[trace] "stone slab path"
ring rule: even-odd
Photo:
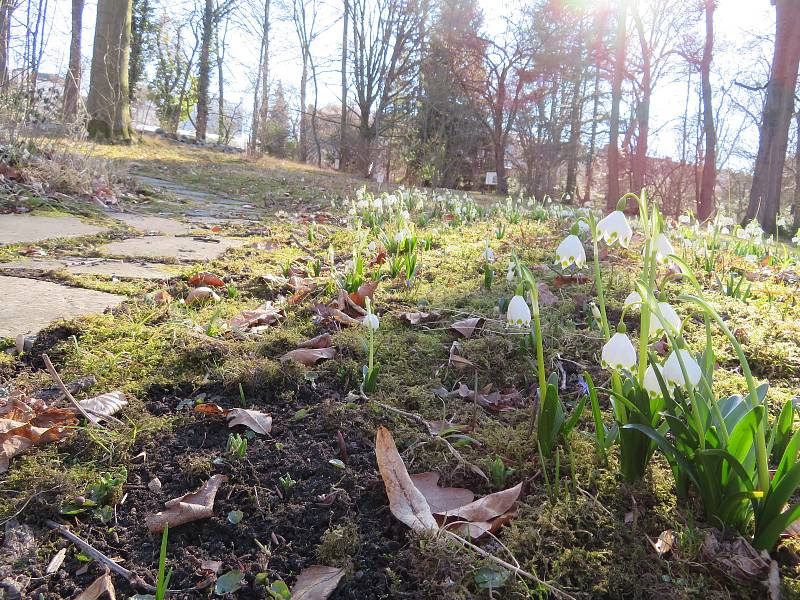
[[[3,301],[0,305],[0,337],[15,337],[19,334],[35,333],[55,320],[76,317],[88,313],[101,312],[107,308],[118,306],[126,297],[97,291],[68,287],[50,282],[17,277],[0,276],[0,290],[3,296]]]
[[[32,243],[55,238],[69,238],[93,235],[107,230],[98,226],[86,223],[75,217],[69,216],[46,216],[22,214],[0,214],[0,244]]]
[[[73,274],[103,275],[113,277],[133,279],[162,280],[172,278],[175,274],[165,270],[160,264],[152,263],[143,263],[106,259],[74,257],[52,259],[25,259],[0,264],[0,271],[33,271],[39,273],[45,273],[63,270]]]
[[[214,259],[230,248],[241,246],[245,243],[244,241],[220,237],[210,241],[189,237],[156,236],[136,237],[110,243],[98,248],[101,253],[118,256],[151,258],[164,257],[173,257],[183,261],[201,261]]]
[[[181,235],[189,233],[193,228],[189,225],[173,219],[156,216],[146,215],[134,213],[108,213],[108,216],[144,233],[148,234],[152,233],[170,235]]]

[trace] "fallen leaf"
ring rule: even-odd
[[[334,591],[345,573],[343,569],[329,566],[315,565],[302,570],[297,579],[291,591],[291,600],[326,600]]]
[[[264,413],[258,411],[240,408],[233,408],[228,411],[226,415],[227,416],[229,429],[238,425],[243,425],[249,428],[256,433],[264,435],[270,433],[272,426],[272,417]]]
[[[454,341],[451,346],[448,362],[456,367],[461,369],[469,367],[470,368],[477,368],[477,366],[472,362],[460,355],[461,350],[461,346],[458,341]]]
[[[203,403],[195,405],[195,411],[204,414],[221,415],[225,415],[229,412],[218,405],[213,403]]]
[[[515,518],[518,514],[518,510],[511,510],[489,521],[469,522],[457,522],[447,528],[458,533],[463,536],[476,539],[488,533],[495,533],[503,526]]]
[[[104,574],[99,577],[74,600],[96,600],[107,593],[110,600],[116,600],[115,591],[111,577],[107,570]]]
[[[580,284],[584,284],[591,281],[589,277],[583,274],[565,275],[558,274],[551,282],[554,288],[558,289],[567,285]]]
[[[648,539],[660,558],[671,552],[674,548],[677,542],[677,538],[675,532],[672,530],[664,530],[659,536],[655,543],[649,537]]]
[[[710,562],[721,572],[735,579],[754,579],[761,580],[769,575],[771,565],[771,561],[766,551],[759,552],[741,537],[726,541],[719,532],[712,530],[707,533],[700,550],[703,557]]]
[[[207,286],[216,287],[222,287],[226,285],[223,279],[213,273],[207,272],[200,272],[191,276],[188,281],[188,284],[193,287]]]
[[[480,317],[473,318],[470,318],[457,321],[451,324],[451,328],[455,330],[465,338],[470,339],[473,334],[483,326],[484,318]]]
[[[209,301],[220,302],[220,296],[209,287],[198,287],[192,289],[187,295],[185,299],[187,304],[201,304]]]
[[[220,486],[229,479],[226,475],[215,474],[198,490],[170,500],[165,503],[166,510],[147,517],[146,522],[148,529],[154,533],[162,532],[166,524],[171,528],[194,521],[211,517],[213,513],[213,507],[216,494]]]
[[[441,316],[440,313],[434,311],[430,312],[418,312],[403,312],[398,315],[400,319],[404,320],[413,325],[439,320]]]
[[[505,513],[511,509],[521,493],[522,487],[522,481],[515,486],[502,491],[490,494],[463,506],[441,513],[447,517],[454,517],[473,522],[489,521]]]
[[[468,489],[451,487],[441,487],[437,485],[440,475],[436,472],[426,472],[412,475],[410,476],[413,484],[423,495],[433,513],[445,513],[448,511],[454,510],[473,502],[474,498],[474,493]]]
[[[375,280],[371,280],[360,285],[357,291],[349,295],[351,300],[361,308],[366,308],[366,298],[372,299],[380,281]]]
[[[119,391],[113,391],[91,398],[79,401],[78,404],[88,412],[90,420],[94,423],[99,423],[106,416],[113,415],[128,403],[123,392]]]
[[[543,282],[539,282],[537,286],[539,294],[539,303],[540,307],[547,307],[555,305],[558,301],[558,297],[552,293],[548,285]]]
[[[331,346],[326,348],[301,348],[287,352],[280,358],[281,362],[286,362],[292,360],[299,362],[306,366],[312,366],[321,360],[332,359],[336,354],[336,349]]]
[[[63,548],[56,553],[48,564],[46,568],[46,574],[50,575],[57,572],[61,567],[64,561],[66,553],[66,548]]]
[[[316,349],[327,348],[332,346],[332,336],[328,333],[324,333],[299,344],[298,347],[301,348],[309,348]]]
[[[168,304],[172,302],[173,298],[168,292],[164,290],[156,291],[152,296],[152,300],[157,304]]]
[[[228,326],[230,330],[242,332],[257,326],[277,324],[281,318],[285,318],[285,311],[274,306],[270,301],[254,309],[246,310],[228,320]]]
[[[415,486],[408,473],[405,465],[397,450],[392,434],[382,426],[378,428],[376,439],[376,457],[380,473],[384,483],[389,500],[390,510],[396,518],[418,533],[437,531],[438,525],[424,496]]]
[[[214,573],[218,573],[222,566],[222,562],[215,560],[205,560],[200,563],[200,569],[210,571]]]

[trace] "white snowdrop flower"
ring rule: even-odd
[[[574,264],[576,267],[581,268],[586,265],[586,255],[585,250],[581,241],[576,235],[570,234],[560,243],[556,250],[557,258],[562,268],[566,268]]]
[[[737,239],[745,240],[749,239],[750,236],[748,231],[745,229],[737,229],[736,234]]]
[[[689,224],[691,221],[690,215],[683,214],[678,217],[678,221],[682,224]]]
[[[624,300],[624,307],[628,307],[637,308],[642,303],[642,299],[639,293],[633,290]]]
[[[662,233],[658,233],[654,239],[654,248],[657,262],[661,264],[665,264],[669,262],[669,255],[675,254],[675,250],[666,235]]]
[[[666,302],[659,302],[658,305],[661,316],[660,318],[654,310],[651,314],[649,332],[651,338],[660,335],[666,331],[663,319],[670,328],[668,333],[672,334],[680,330],[681,324],[681,320],[674,309]]]
[[[487,240],[485,244],[485,248],[484,250],[483,257],[487,262],[492,263],[495,259],[495,255]]]
[[[682,238],[681,243],[682,241],[682,245],[686,248],[691,248],[694,246],[694,242],[691,239],[687,238]]]
[[[379,329],[380,322],[378,316],[371,312],[369,312],[362,320],[362,324],[369,329],[374,331]]]
[[[663,376],[665,380],[673,384],[685,387],[686,383],[678,356],[680,353],[680,359],[683,361],[689,381],[692,386],[696,386],[700,381],[702,374],[701,368],[695,359],[689,351],[685,349],[679,349],[672,352],[664,363]]]
[[[751,254],[747,254],[749,255],[744,256],[744,260],[749,263],[753,264],[757,263],[758,259],[757,255]]]
[[[577,222],[578,232],[578,233],[582,235],[586,234],[590,232],[590,228],[589,224],[585,221],[581,220]]]
[[[368,248],[370,252],[375,252],[375,251],[377,247],[376,243],[373,239],[368,245]]]
[[[407,221],[410,217],[410,213],[406,210],[403,210],[401,214],[402,218]]]
[[[642,385],[651,397],[660,396],[662,391],[657,378],[655,370],[652,364],[646,369]],[[667,381],[665,379],[665,383],[668,389],[671,389],[672,385]],[[662,380],[664,377],[662,368],[659,366],[659,371],[662,375]]]
[[[508,305],[506,316],[508,324],[516,326],[522,326],[526,327],[530,326],[532,316],[530,308],[522,295],[514,295]]]
[[[614,334],[608,342],[603,346],[601,354],[602,364],[605,368],[621,371],[632,371],[636,364],[636,353],[635,348],[626,334],[618,332]]]
[[[779,227],[785,227],[788,225],[788,221],[785,216],[781,215],[776,220],[776,225]]]
[[[618,241],[622,247],[627,248],[632,236],[633,232],[623,212],[618,210],[612,212],[597,223],[597,230],[601,239],[605,241],[608,245],[612,245]]]
[[[346,261],[345,266],[346,269],[350,271],[352,271],[354,268],[354,262],[351,258],[351,260]]]
[[[592,302],[590,307],[591,309],[592,314],[595,320],[600,321],[602,317],[601,313],[597,305],[593,302]]]
[[[730,234],[730,230],[729,227],[725,226],[723,226],[720,231],[723,235],[728,235]]]
[[[407,236],[408,238],[409,233],[407,229],[403,229],[395,233],[394,239],[396,243],[403,243]]]
[[[508,268],[506,278],[509,283],[513,283],[513,280],[514,282],[516,276],[516,272],[515,268],[513,264],[511,264]]]

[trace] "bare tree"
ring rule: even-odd
[[[70,123],[76,121],[78,104],[80,94],[81,72],[81,49],[82,17],[84,6],[84,0],[72,0],[71,25],[69,64],[64,87],[63,116],[65,122]]]
[[[609,140],[607,158],[607,180],[606,207],[609,211],[615,207],[620,197],[619,142],[620,116],[620,107],[622,96],[622,86],[626,70],[627,31],[626,27],[627,15],[627,0],[619,0],[613,67],[613,72],[611,96],[611,111],[609,121]]]
[[[346,150],[347,103],[348,87],[347,64],[348,32],[349,10],[349,0],[343,0],[343,6],[342,19],[343,25],[341,57],[341,105],[339,139],[339,170],[345,170],[347,161]]]
[[[209,110],[209,99],[211,64],[211,45],[220,21],[234,8],[236,0],[225,0],[219,4],[212,0],[203,0],[200,33],[200,50],[198,64],[198,82],[197,105],[195,128],[196,133],[195,137],[199,141],[205,141],[207,130]]]
[[[717,140],[714,119],[713,100],[710,75],[714,40],[713,17],[716,6],[715,0],[704,0],[705,24],[705,39],[701,63],[701,70],[703,113],[703,127],[705,138],[705,151],[699,200],[697,207],[698,219],[707,220],[715,210],[716,166],[716,148]]]

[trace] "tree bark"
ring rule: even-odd
[[[205,0],[202,19],[201,36],[201,45],[198,74],[198,93],[196,110],[195,137],[196,141],[206,141],[206,136],[208,119],[210,76],[211,67],[210,63],[211,47],[214,23],[214,11],[213,0]]]
[[[300,86],[300,104],[299,127],[298,154],[298,160],[305,163],[308,157],[307,134],[307,123],[306,110],[307,90],[308,68],[308,48],[302,48],[302,66]]]
[[[568,141],[567,174],[566,178],[565,191],[569,196],[570,202],[574,201],[576,196],[577,180],[578,154],[581,130],[581,126],[583,74],[579,71],[578,75],[573,83],[573,93],[572,102],[570,108],[570,133]]]
[[[346,170],[346,137],[347,115],[347,58],[348,38],[349,0],[344,0],[343,15],[343,29],[342,42],[341,65],[341,107],[339,141],[339,170],[342,171]]]
[[[627,0],[620,0],[618,14],[618,19],[615,43],[615,53],[612,86],[612,103],[609,124],[609,141],[607,157],[607,183],[606,206],[609,211],[614,209],[620,197],[619,172],[619,146],[620,106],[625,69],[627,38],[626,34]]]
[[[5,87],[9,80],[9,44],[11,19],[13,8],[13,0],[0,0],[0,89]]]
[[[797,82],[800,53],[800,3],[796,0],[776,0],[776,32],[774,53],[759,137],[759,146],[745,221],[757,219],[763,230],[770,234],[775,232],[777,215],[779,211],[782,179],[788,141],[788,132],[794,104],[794,92]]]
[[[586,163],[586,174],[584,198],[583,202],[587,203],[591,202],[591,192],[593,181],[593,170],[597,131],[597,120],[599,107],[600,89],[600,67],[595,65],[595,75],[593,99],[592,120],[588,153]]]
[[[99,0],[95,30],[93,56],[90,74],[90,89],[87,101],[87,108],[90,118],[87,128],[90,136],[94,139],[106,141],[122,141],[129,142],[131,138],[131,121],[128,84],[128,64],[130,39],[132,0]]]
[[[263,39],[263,56],[261,66],[261,91],[260,122],[260,131],[258,135],[260,139],[260,148],[262,152],[266,152],[267,146],[270,98],[269,97],[270,84],[269,79],[269,55],[270,41],[269,37],[270,29],[270,16],[271,0],[265,0],[264,5],[264,20],[262,25]]]
[[[632,187],[634,192],[638,194],[644,189],[647,160],[647,153],[649,137],[649,117],[652,92],[652,50],[648,47],[643,23],[636,8],[634,8],[634,18],[640,42],[642,58],[641,100],[636,110],[637,118],[637,133],[635,149],[632,165]]]
[[[81,74],[81,48],[82,26],[82,17],[84,6],[84,0],[72,0],[71,29],[69,64],[64,87],[63,118],[65,123],[74,123],[77,117],[77,112],[80,95]]]
[[[713,21],[715,6],[715,0],[705,0],[705,23],[706,35],[701,63],[702,92],[703,108],[703,124],[705,139],[705,155],[704,159],[699,200],[697,208],[698,218],[703,222],[712,216],[715,207],[716,167],[716,134],[714,121],[710,75],[714,40]]]
[[[793,203],[794,215],[792,232],[796,235],[800,228],[800,109],[795,114],[796,139],[795,154],[795,163]]]

